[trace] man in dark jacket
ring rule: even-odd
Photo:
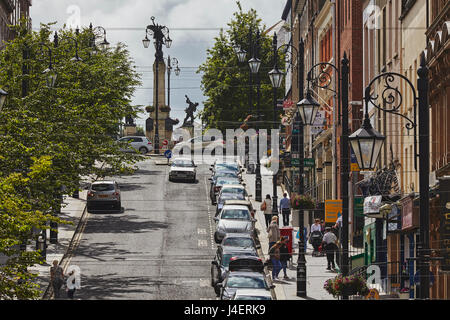
[[[281,240],[282,240],[282,244],[280,248],[280,261],[284,275],[284,279],[289,279],[289,277],[287,275],[287,265],[288,261],[292,258],[292,256],[289,252],[288,246],[287,246],[289,239],[289,237],[288,236],[284,236]]]

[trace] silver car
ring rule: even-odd
[[[214,239],[216,243],[221,243],[226,234],[231,233],[245,233],[253,236],[255,232],[255,225],[256,219],[253,218],[249,209],[248,206],[242,205],[224,205],[218,217],[214,217],[214,221],[216,221],[216,230],[214,234]]]
[[[192,182],[196,181],[196,166],[192,160],[188,158],[178,158],[174,159],[170,165],[169,176],[169,181],[172,181],[180,179],[183,180],[189,180]]]
[[[118,143],[122,144],[121,152],[138,152],[142,154],[146,154],[154,149],[151,142],[144,136],[126,136],[126,137],[119,138]]]
[[[108,210],[121,211],[121,194],[119,186],[116,181],[108,181],[97,181],[91,184],[88,190],[87,199],[87,212],[91,212],[95,210]]]

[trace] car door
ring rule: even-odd
[[[127,142],[128,143],[130,139],[129,137],[124,137],[120,139],[119,138],[119,142],[124,144],[126,145],[120,148],[122,149],[119,149],[123,152],[131,151],[128,146],[126,146]]]
[[[220,278],[220,270],[222,263],[222,254],[221,249],[220,251],[218,247],[213,263],[212,264],[211,276],[212,278],[212,284],[213,286],[218,283],[218,282]]]
[[[132,148],[138,150],[139,150],[139,149],[142,145],[142,138],[136,137],[134,137],[130,139]]]

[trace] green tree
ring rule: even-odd
[[[132,164],[139,160],[139,156],[120,152],[116,139],[120,125],[126,115],[136,116],[139,110],[130,103],[136,86],[141,84],[126,46],[120,43],[108,50],[95,50],[89,46],[93,35],[89,29],[84,29],[79,35],[67,29],[58,30],[60,42],[56,47],[51,41],[50,25],[41,25],[39,32],[26,31],[24,20],[21,26],[16,28],[17,38],[7,44],[5,49],[0,52],[0,86],[8,91],[9,95],[0,117],[0,254],[10,258],[5,265],[0,266],[0,298],[36,298],[39,291],[28,281],[34,277],[26,269],[40,260],[38,255],[20,251],[18,245],[25,241],[32,242],[31,230],[47,228],[46,224],[50,219],[64,223],[51,215],[61,206],[61,194],[70,194],[79,188],[80,177],[91,176],[104,177],[129,172]],[[46,76],[44,72],[49,66],[47,49],[42,43],[52,49],[53,67],[57,75],[56,87],[52,88],[45,87]],[[69,37],[77,39],[79,56],[83,61],[74,61],[76,45]],[[22,91],[23,83],[28,84],[28,92],[24,97]],[[27,280],[20,285],[14,280],[18,277]],[[24,51],[29,54],[23,58]],[[24,65],[28,71],[24,74]]]
[[[243,12],[241,5],[237,1],[238,9],[230,23],[228,23],[229,28],[225,31],[221,30],[215,41],[214,46],[207,50],[207,59],[199,68],[197,73],[202,73],[201,88],[207,99],[204,103],[204,107],[199,116],[208,128],[216,128],[223,131],[228,128],[238,128],[249,115],[256,115],[257,85],[253,76],[253,87],[249,87],[249,68],[248,63],[240,64],[233,50],[232,45],[237,44],[248,53],[252,52],[249,40],[250,31],[252,34],[252,38],[255,42],[257,29],[261,30],[259,58],[262,62],[259,72],[259,77],[261,85],[260,92],[260,113],[263,117],[259,120],[258,127],[268,129],[273,128],[273,93],[268,73],[274,67],[272,44],[272,36],[266,32],[266,25],[261,26],[261,19],[259,19],[255,10],[251,9],[247,12]],[[278,65],[281,71],[284,64],[283,55],[279,54]],[[249,106],[249,98],[250,90],[253,90],[253,105]],[[247,53],[247,61],[252,57]]]

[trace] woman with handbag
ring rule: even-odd
[[[266,227],[269,227],[272,217],[272,203],[271,198],[269,193],[268,195],[267,193],[266,198],[261,205],[260,209],[263,211],[265,217]]]
[[[53,264],[53,265],[50,269],[50,280],[53,290],[55,299],[59,299],[60,297],[60,290],[64,283],[64,273],[62,267],[58,265],[59,261],[54,259]]]
[[[278,218],[277,216],[273,216],[270,224],[268,228],[267,229],[269,244],[269,248],[271,248],[276,242],[280,240],[280,230],[278,224]]]

